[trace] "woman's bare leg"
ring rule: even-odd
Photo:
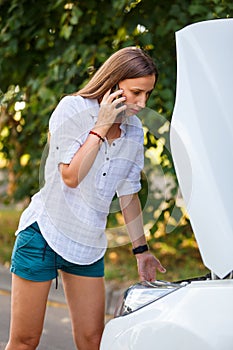
[[[78,349],[79,350],[99,350],[100,342],[104,327],[105,307],[105,295],[104,278],[98,278],[78,276],[62,272],[62,279],[72,321],[72,325],[74,340]]]
[[[12,292],[11,311],[11,315],[10,338],[5,350],[34,350],[38,346],[43,327],[46,306],[49,290],[51,285],[51,281],[45,282],[37,282],[29,281],[12,274]]]

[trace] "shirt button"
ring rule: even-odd
[[[108,162],[109,158],[109,157],[107,157],[106,159]]]
[[[112,145],[115,146],[115,143],[113,141]]]
[[[103,173],[103,176],[106,176],[106,173]]]
[[[56,147],[57,151],[59,148],[57,145]]]

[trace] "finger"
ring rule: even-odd
[[[119,114],[127,109],[127,106],[125,104],[121,103],[120,104],[118,100],[117,104],[114,104],[114,108],[116,113]]]
[[[116,108],[115,111],[115,116],[124,116],[125,114],[124,115],[125,108],[123,105],[122,107]]]
[[[112,93],[110,95],[113,101],[115,99],[121,98],[122,93],[123,95],[123,91],[124,90],[120,89],[116,91],[115,91]]]
[[[126,101],[126,97],[124,96],[122,96],[118,98],[113,100],[112,104],[115,106],[120,105],[118,104],[122,104]]]
[[[140,281],[148,281],[148,278],[147,277],[143,275],[144,276],[140,276]]]
[[[110,89],[103,95],[102,102],[106,102],[106,101],[110,95],[111,91],[111,89]]]
[[[127,97],[123,96],[122,95],[123,90],[119,90],[111,94],[110,93],[111,90],[108,90],[103,97],[101,102],[100,105],[105,104],[111,104],[111,103],[115,106],[121,103],[125,102],[126,98]]]
[[[160,264],[158,266],[158,270],[162,273],[166,273],[166,269]]]

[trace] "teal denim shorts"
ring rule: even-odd
[[[58,269],[68,273],[80,276],[95,277],[104,277],[104,258],[102,258],[96,262],[89,265],[80,265],[69,262],[56,253],[47,243],[40,231],[38,224],[35,223],[23,230],[19,232],[16,238],[12,254],[11,267],[11,272],[25,279],[39,282],[51,280],[58,277]]]

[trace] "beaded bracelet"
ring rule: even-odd
[[[96,136],[102,141],[104,142],[105,140],[102,136],[95,132],[91,130],[89,133],[90,134],[92,134]]]

